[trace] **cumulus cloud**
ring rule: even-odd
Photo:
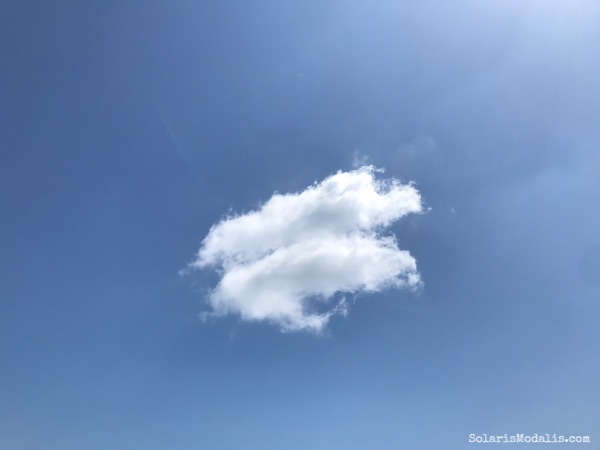
[[[348,312],[343,294],[379,292],[389,288],[417,288],[421,283],[414,258],[406,251],[400,250],[394,236],[384,234],[384,229],[406,214],[422,212],[421,196],[414,186],[402,184],[396,179],[377,179],[378,170],[371,166],[364,166],[353,171],[336,173],[298,193],[274,195],[257,210],[223,219],[211,228],[190,267],[197,269],[213,268],[222,277],[207,299],[213,315],[237,314],[244,320],[272,322],[285,331],[308,330],[320,332],[333,315]]]

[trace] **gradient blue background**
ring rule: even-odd
[[[5,0],[0,11],[0,449],[462,449],[479,447],[468,443],[468,433],[549,433],[590,435],[593,449],[600,448],[600,4],[592,1],[227,1],[114,2]],[[213,223],[229,211],[251,210],[275,191],[294,192],[340,169],[349,170],[356,156],[386,169],[386,175],[415,181],[431,212],[402,219],[392,230],[417,260],[426,286],[420,295],[399,291],[357,298],[348,317],[335,319],[325,335],[283,334],[269,325],[240,323],[235,317],[204,324],[197,318],[215,275],[179,276]]]

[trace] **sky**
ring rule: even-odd
[[[12,449],[448,449],[477,448],[468,435],[541,434],[590,436],[591,444],[559,447],[600,449],[600,6],[596,1],[297,1],[6,1],[0,7],[0,448]]]

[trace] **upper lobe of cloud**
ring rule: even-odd
[[[214,315],[236,313],[246,320],[268,320],[288,331],[307,329],[320,332],[334,313],[346,313],[344,300],[332,305],[332,298],[338,293],[377,292],[390,287],[416,288],[420,283],[415,260],[408,252],[399,249],[394,237],[381,235],[384,229],[405,214],[422,212],[420,193],[411,185],[402,185],[396,179],[376,180],[377,172],[371,165],[347,172],[339,172],[299,193],[281,195],[276,193],[258,210],[234,217],[225,218],[211,228],[191,266],[195,268],[215,268],[223,276],[208,299]]]

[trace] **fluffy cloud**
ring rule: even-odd
[[[214,268],[222,277],[208,299],[213,315],[237,314],[244,320],[267,320],[287,331],[304,330],[321,331],[333,314],[345,314],[347,310],[343,294],[380,291],[390,288],[417,288],[420,282],[415,259],[406,251],[400,250],[394,237],[383,235],[384,229],[406,214],[422,212],[420,193],[411,185],[404,185],[394,179],[377,180],[374,166],[365,166],[356,170],[338,173],[297,193],[283,195],[276,193],[258,210],[234,217],[228,217],[213,226],[203,241],[195,259],[189,266],[197,269]]]

